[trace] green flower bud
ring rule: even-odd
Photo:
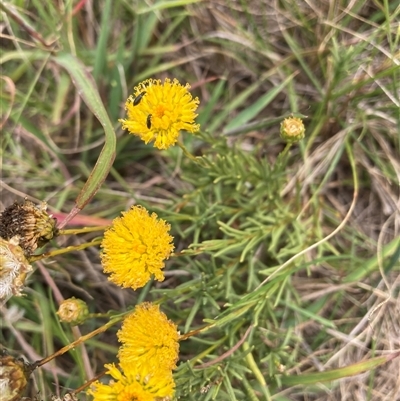
[[[57,314],[59,317],[60,321],[65,323],[69,323],[74,326],[83,323],[86,319],[89,314],[88,305],[82,300],[73,297],[63,301],[60,305]]]
[[[305,128],[303,123],[300,118],[290,117],[283,120],[281,124],[280,131],[281,138],[290,143],[294,143],[299,141],[304,138],[305,134]]]

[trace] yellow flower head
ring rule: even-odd
[[[147,372],[162,371],[169,371],[176,368],[176,363],[178,359],[179,345],[179,335],[176,325],[168,319],[166,315],[159,310],[159,306],[147,302],[141,304],[136,307],[134,312],[126,317],[121,328],[117,333],[119,342],[122,343],[118,355],[121,365],[141,367]]]
[[[114,364],[108,364],[104,366],[108,369],[108,373],[116,380],[110,380],[109,384],[104,384],[97,381],[92,386],[88,393],[94,397],[94,401],[156,401],[161,400],[166,401],[172,399],[174,392],[175,384],[173,380],[171,372],[167,372],[160,374],[146,374],[136,369],[120,371]]]
[[[167,77],[162,85],[161,80],[149,79],[141,83],[134,88],[134,96],[130,96],[126,102],[125,107],[128,117],[125,119],[118,120],[122,123],[122,128],[139,137],[146,143],[154,140],[154,146],[160,149],[166,149],[175,144],[178,138],[180,130],[185,130],[192,133],[199,131],[200,126],[194,122],[197,115],[195,112],[200,101],[197,97],[193,99],[189,91],[191,85],[182,86],[176,78],[171,82]]]
[[[159,281],[164,281],[164,275],[162,270],[164,267],[164,260],[168,259],[174,248],[172,243],[173,237],[168,234],[170,227],[164,220],[158,219],[155,213],[149,214],[147,210],[140,206],[134,206],[127,212],[123,212],[121,217],[114,219],[111,227],[106,231],[101,245],[103,249],[101,256],[103,268],[105,273],[111,273],[109,280],[125,288],[131,288],[136,289],[142,287],[151,279],[152,275]]]

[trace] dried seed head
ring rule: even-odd
[[[305,128],[303,123],[300,118],[290,117],[283,120],[281,124],[280,131],[281,136],[286,142],[293,143],[297,142],[304,138],[305,134]]]
[[[61,398],[54,395],[51,398],[52,401],[78,401],[78,398],[72,393],[67,393]]]
[[[19,239],[17,235],[8,241],[0,238],[0,301],[6,300],[11,295],[21,296],[21,290],[24,285],[26,278],[28,272],[32,271],[32,268],[25,257],[22,249],[19,245]]]
[[[89,314],[89,311],[86,303],[82,300],[73,297],[63,301],[60,305],[57,314],[59,317],[60,321],[65,323],[69,323],[73,325],[77,325],[83,323]]]
[[[46,212],[47,204],[44,202],[37,206],[26,198],[22,203],[16,202],[4,210],[0,217],[0,237],[4,239],[9,240],[18,235],[20,238],[20,246],[24,251],[25,255],[29,256],[39,247],[44,245],[55,236],[59,233],[56,227],[56,219]]]
[[[29,376],[32,371],[32,367],[21,359],[13,357],[3,350],[0,355],[0,392],[1,400],[12,401],[16,401],[21,399],[21,396],[27,384]]]

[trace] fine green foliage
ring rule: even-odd
[[[119,345],[116,334],[124,313],[143,301],[156,302],[181,333],[178,367],[174,372],[177,400],[327,400],[342,400],[359,390],[372,400],[399,399],[399,362],[400,224],[400,37],[398,29],[400,10],[396,2],[360,0],[351,3],[322,1],[313,5],[296,0],[203,2],[192,0],[168,1],[25,1],[0,2],[2,30],[1,76],[2,174],[2,210],[17,200],[47,201],[50,211],[66,229],[78,226],[79,235],[61,235],[32,257],[34,272],[27,281],[23,297],[12,297],[2,306],[1,345],[16,357],[22,355],[33,364],[97,329],[96,335],[36,369],[24,395],[50,401],[51,395],[76,390],[104,371],[104,364],[116,362]],[[123,289],[108,281],[100,262],[102,230],[131,205],[141,205],[170,224],[175,250],[166,263],[164,282],[151,282],[139,290]],[[201,126],[199,134],[181,133],[179,145],[161,151],[122,130],[118,119],[125,118],[124,103],[137,84],[148,78],[176,78],[191,85],[190,93],[201,100],[196,121]],[[87,302],[91,315],[79,328],[60,322],[56,313],[62,300],[73,296]],[[290,116],[301,118],[307,131],[304,139],[289,146],[280,136],[280,122]],[[79,400],[93,400],[83,390],[76,393]],[[40,258],[42,252],[50,252],[50,258]]]

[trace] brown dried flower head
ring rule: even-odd
[[[52,401],[78,401],[78,399],[75,394],[71,393],[67,393],[61,398],[57,396],[53,395],[51,398]]]
[[[32,371],[31,365],[28,364],[19,358],[14,358],[5,351],[2,351],[0,355],[0,396],[1,400],[12,401],[16,401],[20,400],[23,392],[27,384],[29,376]]]
[[[77,325],[83,323],[86,319],[89,314],[88,305],[82,300],[73,297],[63,301],[60,305],[57,314],[61,322],[69,323],[73,325]]]
[[[27,274],[33,269],[25,257],[22,249],[19,245],[19,239],[17,235],[8,241],[0,238],[0,301],[6,300],[11,295],[21,296],[21,290],[24,285]]]
[[[20,246],[24,251],[25,255],[29,256],[39,247],[41,247],[59,233],[56,227],[56,219],[46,212],[47,205],[44,201],[38,206],[26,199],[21,203],[16,202],[4,210],[0,217],[0,237],[4,239],[9,240],[18,235],[20,238]]]

